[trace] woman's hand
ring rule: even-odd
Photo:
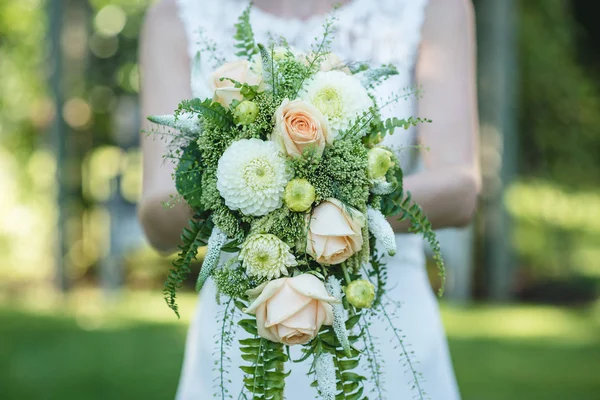
[[[163,0],[148,11],[141,37],[140,54],[141,80],[141,112],[144,131],[150,131],[159,128],[145,119],[149,115],[172,114],[181,100],[191,98],[189,60],[186,35],[178,16],[177,6],[174,0]],[[163,203],[169,201],[176,191],[172,178],[174,165],[168,160],[163,160],[163,155],[167,153],[166,149],[168,137],[162,138],[157,135],[143,135],[141,141],[143,156],[143,188],[138,210],[138,216],[148,239],[152,246],[163,252],[173,251],[180,242],[180,233],[192,214],[188,206],[181,202],[170,208],[164,208]]]
[[[411,192],[414,201],[421,205],[425,213],[436,228],[462,226],[469,223],[475,211],[480,187],[480,178],[478,148],[478,119],[476,93],[476,63],[475,30],[473,7],[469,0],[431,0],[427,10],[422,35],[422,45],[416,71],[418,84],[422,87],[424,94],[418,103],[419,117],[433,119],[432,124],[421,124],[418,129],[420,143],[430,151],[423,151],[426,167],[425,171],[404,178],[404,189]],[[395,231],[405,231],[408,223],[392,221]]]

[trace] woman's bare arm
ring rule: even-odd
[[[145,119],[149,115],[172,114],[181,100],[191,98],[189,60],[187,53],[187,41],[185,32],[179,20],[175,0],[163,0],[148,11],[141,37],[140,62],[142,80],[141,85],[141,111],[144,130],[149,131],[158,128]],[[172,178],[173,164],[168,160],[163,160],[163,156],[166,152],[166,139],[153,135],[142,135],[141,144],[143,155],[143,186],[142,195],[138,210],[138,215],[147,237],[153,247],[163,252],[173,251],[180,242],[179,236],[182,229],[191,215],[190,208],[181,202],[172,208],[164,208],[162,203],[169,200],[176,192]]]
[[[428,217],[436,228],[467,225],[475,211],[480,185],[478,146],[478,118],[476,96],[476,67],[475,30],[472,3],[468,0],[431,0],[426,15],[423,31],[423,42],[417,66],[417,82],[423,89],[423,97],[418,102],[419,116],[432,119],[433,123],[419,125],[420,144],[430,149],[423,151],[426,166],[425,171],[406,177],[404,181],[405,189],[411,192],[414,200],[421,205]],[[393,221],[395,231],[406,231],[406,224]]]

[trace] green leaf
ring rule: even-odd
[[[397,69],[394,65],[390,64],[388,65],[383,65],[380,67],[366,70],[361,80],[363,85],[368,88],[373,88],[392,76],[399,74]]]
[[[206,245],[212,231],[213,225],[212,220],[199,218],[200,219],[191,219],[188,223],[188,227],[183,230],[181,237],[182,243],[179,247],[180,251],[174,261],[168,275],[164,285],[163,293],[166,303],[175,313],[179,317],[178,306],[176,303],[176,295],[177,291],[182,285],[189,275],[191,271],[190,265],[196,258],[198,252],[198,248]]]
[[[238,321],[238,325],[240,326],[247,332],[252,335],[257,335],[258,333],[256,325],[256,321],[253,319],[246,319]]]
[[[201,194],[202,194],[201,185],[201,180],[203,168],[201,162],[201,155],[196,142],[191,142],[188,146],[184,148],[174,173],[175,179],[175,183],[177,191],[190,206],[197,209],[202,209]]]
[[[234,122],[233,117],[230,111],[217,102],[215,102],[211,99],[200,100],[198,97],[191,100],[185,100],[180,103],[175,115],[185,112],[200,114],[208,121],[223,129],[227,129],[234,126]]]
[[[240,50],[236,54],[237,56],[251,59],[253,55],[257,54],[257,50],[254,38],[252,27],[250,21],[250,14],[252,3],[250,3],[240,16],[237,23],[234,25],[236,30],[234,37],[236,41],[234,47]]]

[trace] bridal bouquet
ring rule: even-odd
[[[182,235],[183,244],[163,290],[168,304],[177,314],[176,291],[188,275],[199,248],[208,245],[196,286],[198,292],[209,278],[214,280],[218,298],[226,308],[222,316],[221,363],[225,346],[232,344],[231,328],[238,325],[248,333],[239,343],[244,361],[244,394],[254,399],[283,399],[285,379],[292,372],[290,363],[312,359],[311,370],[318,393],[325,399],[362,399],[364,377],[352,370],[358,366],[360,357],[365,356],[373,363],[372,346],[355,346],[355,342],[367,343],[370,316],[379,315],[393,324],[381,300],[385,297],[386,272],[383,254],[394,255],[396,248],[394,233],[386,217],[409,221],[411,231],[422,233],[431,244],[438,264],[443,268],[437,241],[427,218],[402,188],[402,171],[396,155],[381,143],[385,136],[425,121],[415,118],[382,120],[380,108],[415,93],[401,92],[379,106],[371,90],[397,71],[391,64],[373,68],[363,63],[344,63],[329,50],[334,20],[326,21],[323,35],[306,55],[290,47],[283,39],[266,45],[255,44],[247,8],[236,25],[237,60],[223,64],[212,73],[213,98],[182,101],[174,115],[149,117],[153,123],[173,128],[172,155],[177,163],[174,178],[179,195],[196,213]],[[288,346],[302,346],[303,358],[290,361]],[[224,366],[220,364],[219,396],[226,397]],[[397,335],[406,357],[410,360],[401,338]]]

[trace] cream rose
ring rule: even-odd
[[[291,101],[285,99],[275,113],[275,127],[271,139],[277,143],[284,152],[293,157],[300,157],[303,151],[309,147],[313,147],[317,149],[319,155],[321,155],[326,144],[330,144],[333,140],[333,135],[330,133],[327,121],[321,112],[309,103],[302,100],[297,100]]]
[[[260,86],[262,77],[251,68],[252,64],[246,60],[238,60],[226,63],[214,71],[212,75],[211,85],[214,92],[214,101],[221,103],[224,107],[228,107],[234,99],[240,101],[244,100],[240,92],[241,88],[235,88],[233,82],[226,79],[221,80],[221,78],[230,78],[241,83],[246,83],[252,86]]]
[[[281,278],[270,281],[249,292],[250,297],[258,296],[244,312],[256,315],[258,334],[265,339],[290,345],[306,343],[317,335],[322,325],[333,325],[333,315],[332,306],[328,303],[339,302],[336,298],[329,295],[323,283],[316,277],[310,274],[303,274],[292,278]]]
[[[320,67],[320,71],[325,72],[335,70],[339,70],[349,75],[353,75],[350,70],[336,53],[329,53],[322,59]]]
[[[343,205],[338,199],[328,199],[314,208],[310,220],[307,244],[307,251],[318,263],[329,265],[342,263],[362,248],[363,243],[362,230],[366,223],[364,214],[351,207]]]

